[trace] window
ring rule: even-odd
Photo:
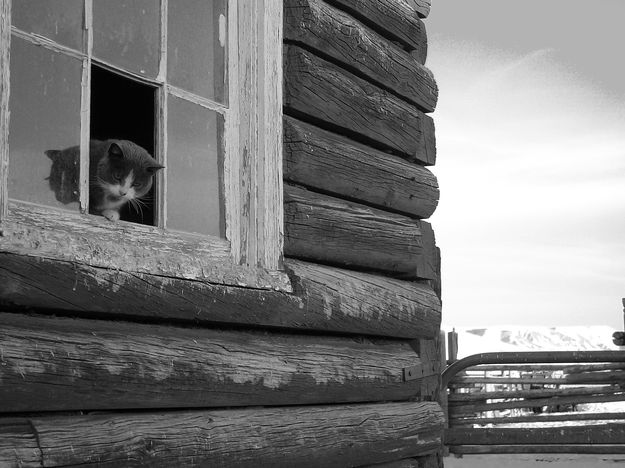
[[[0,249],[114,268],[152,272],[255,287],[288,287],[285,276],[278,272],[282,238],[281,135],[282,2],[275,0],[79,0],[0,0],[0,6],[7,12],[0,27],[0,54],[2,115],[0,119],[0,219],[4,236],[0,237]],[[159,171],[140,211],[126,205],[117,224],[89,213],[89,156],[90,140],[127,139],[146,149],[166,169]]]

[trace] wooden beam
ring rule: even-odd
[[[467,418],[451,418],[451,426],[458,427],[465,424],[471,426],[474,424],[482,425],[495,424],[510,424],[539,422],[588,421],[622,420],[625,419],[625,413],[572,413],[535,414],[529,414],[522,416],[514,416],[492,417],[481,418],[477,417]]]
[[[415,107],[372,84],[307,51],[292,45],[287,45],[284,52],[285,66],[285,80],[284,97],[285,113],[315,121],[319,125],[347,135],[351,138],[386,150],[393,151],[407,159],[427,165],[434,165],[436,153],[433,120]]]
[[[353,268],[379,270],[410,278],[432,279],[435,275],[432,257],[435,253],[433,249],[433,232],[426,222],[414,220],[353,203],[308,191],[297,187],[285,185],[285,255],[297,258],[323,263],[347,266]]]
[[[8,194],[8,174],[9,152],[9,117],[10,113],[9,104],[10,74],[10,52],[11,30],[11,0],[0,0],[0,222],[4,220],[7,216]]]
[[[617,394],[584,395],[564,396],[555,396],[547,398],[537,398],[507,401],[500,402],[467,404],[457,403],[449,405],[449,413],[454,416],[461,414],[471,414],[479,412],[483,412],[507,409],[528,408],[547,406],[570,405],[581,403],[596,403],[619,402],[625,402],[625,393]]]
[[[625,439],[625,424],[614,423],[610,424],[557,427],[535,427],[530,430],[526,428],[451,428],[445,430],[445,445],[489,445],[530,444],[538,446],[546,444],[622,444]]]
[[[428,16],[430,9],[430,0],[329,0],[330,3],[348,12],[361,21],[387,37],[402,44],[406,50],[418,50],[423,47],[422,37],[424,33],[423,23],[420,19]]]
[[[405,400],[419,395],[420,379],[404,381],[403,368],[419,366],[424,377],[438,370],[429,362],[421,362],[407,341],[389,341],[255,332],[215,330],[92,320],[24,316],[20,314],[0,314],[0,338],[2,354],[2,385],[0,389],[0,412],[22,412],[76,410],[279,405]]]
[[[210,466],[232,468],[258,466],[284,468],[296,466],[304,468],[356,466],[430,454],[440,448],[443,413],[435,403],[406,403],[241,409],[237,410],[189,411],[62,416],[30,417],[18,428],[14,420],[0,419],[0,434],[4,425],[11,424],[14,429],[15,446],[6,448],[0,443],[0,459],[15,460],[13,466],[21,466],[21,454],[32,446],[32,438],[37,439],[39,466],[53,467],[94,464],[103,467],[128,466],[157,468]]]
[[[483,401],[490,399],[529,398],[543,398],[557,396],[574,396],[600,394],[609,394],[625,392],[625,390],[617,385],[611,385],[609,386],[575,387],[569,388],[545,388],[526,390],[520,390],[514,389],[508,390],[473,393],[456,393],[450,394],[448,398],[449,402],[460,402]]]
[[[382,37],[349,15],[320,0],[285,0],[285,40],[295,43],[335,61],[341,66],[350,70],[359,76],[409,101],[425,112],[431,112],[435,109],[438,95],[438,90],[432,73],[421,64],[417,58]],[[417,40],[426,42],[425,28],[419,28]]]
[[[7,306],[59,312],[64,311],[80,316],[187,322],[204,324],[219,323],[283,328],[288,329],[373,335],[412,339],[436,335],[441,319],[441,302],[429,286],[291,260],[285,262],[296,294],[216,285],[209,283],[90,267],[80,264],[12,254],[0,253],[0,303]]]
[[[356,200],[391,211],[400,212],[418,218],[427,218],[432,215],[438,204],[439,191],[436,177],[427,169],[419,165],[408,162],[401,158],[381,152],[289,117],[284,117],[284,174],[285,180],[350,199]]]
[[[566,444],[526,445],[519,445],[509,444],[507,445],[457,445],[449,446],[450,452],[456,454],[488,454],[543,453],[552,454],[561,453],[584,454],[625,454],[625,444]]]

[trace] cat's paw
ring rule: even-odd
[[[120,219],[120,215],[118,211],[112,210],[104,210],[102,213],[103,216],[110,221],[117,221]]]

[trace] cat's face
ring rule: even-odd
[[[105,156],[98,165],[97,178],[97,183],[104,193],[107,202],[120,205],[132,200],[140,198],[147,194],[153,184],[153,176],[162,167],[141,147],[129,141],[123,140],[118,140],[111,143]]]

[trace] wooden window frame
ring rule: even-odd
[[[88,165],[90,81],[93,38],[92,18],[93,0],[84,0],[86,36],[85,40],[86,56],[38,35],[17,30],[11,26],[11,0],[0,0],[0,251],[88,264],[93,266],[199,280],[213,283],[268,289],[291,290],[288,277],[280,270],[283,246],[282,129],[282,0],[228,0],[227,35],[228,105],[224,106],[190,94],[167,83],[165,62],[167,31],[166,13],[169,0],[161,0],[161,58],[158,78],[153,80],[127,72],[134,79],[158,86],[157,144],[155,152],[167,166],[167,93],[194,102],[224,115],[225,152],[222,173],[226,239],[163,230],[163,217],[157,214],[156,227],[124,222],[111,223],[102,217],[87,215],[88,173],[81,169],[81,213],[72,213],[8,199],[9,148],[10,42],[12,33],[33,43],[83,60],[81,111],[81,168]],[[164,213],[165,197],[156,196],[157,213]],[[162,194],[167,188],[163,173],[157,178]],[[108,65],[97,59],[97,65]]]

